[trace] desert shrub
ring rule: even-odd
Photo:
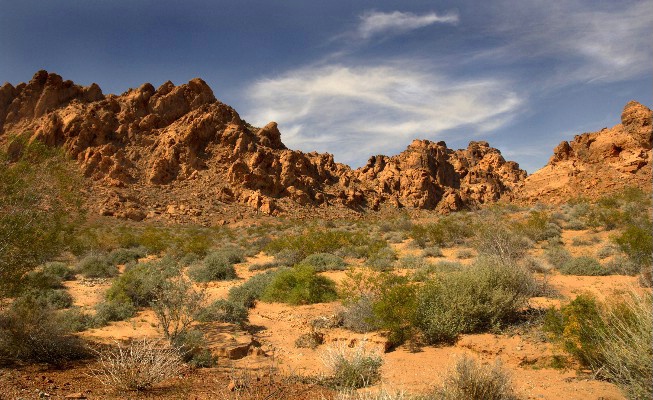
[[[633,276],[638,274],[642,271],[642,267],[633,261],[629,258],[619,255],[614,257],[608,261],[604,264],[604,268],[607,272],[607,274],[629,275]],[[647,266],[643,269],[651,268]]]
[[[616,383],[631,399],[648,399],[653,398],[653,351],[651,344],[653,337],[653,315],[650,311],[653,305],[651,295],[649,292],[643,295],[632,294],[621,299],[608,304],[603,310],[602,315],[606,328],[600,332],[600,343],[599,350],[602,361],[600,365],[595,367],[599,374]]]
[[[334,254],[342,252],[354,252],[361,256],[368,256],[372,254],[382,247],[386,247],[387,243],[382,240],[374,239],[362,232],[351,232],[333,229],[335,230],[311,230],[299,235],[288,235],[275,239],[265,247],[265,251],[274,255],[279,254],[282,250],[287,250],[295,252],[297,259],[302,260],[311,254],[320,253],[329,253]]]
[[[163,259],[156,262],[140,263],[126,270],[123,274],[113,281],[112,286],[106,291],[105,298],[111,302],[129,302],[135,307],[140,307],[147,306],[154,298],[156,289],[162,285],[167,279],[180,273],[175,264],[167,259]]]
[[[63,324],[69,327],[72,332],[81,332],[85,330],[96,326],[95,320],[93,316],[89,314],[82,312],[79,307],[72,307],[67,309],[59,311],[59,317]]]
[[[189,276],[194,280],[198,282],[204,282],[235,279],[237,277],[235,269],[233,265],[236,259],[238,259],[235,254],[227,252],[221,253],[212,253],[207,255],[202,262],[191,266],[188,272]]]
[[[40,362],[58,365],[66,361],[87,357],[87,351],[82,341],[73,334],[73,329],[70,325],[66,324],[66,320],[61,318],[59,313],[49,307],[44,307],[30,300],[15,303],[7,310],[0,313],[0,357],[5,357],[11,359],[32,362]]]
[[[113,265],[123,265],[131,261],[136,261],[140,258],[147,256],[147,250],[143,247],[136,247],[134,248],[120,248],[112,250],[106,257],[107,262]]]
[[[48,262],[44,264],[42,269],[44,273],[54,275],[60,277],[64,281],[70,281],[75,279],[75,275],[74,271],[63,262]]]
[[[345,328],[358,333],[365,333],[380,329],[380,325],[377,323],[373,307],[374,303],[373,297],[369,295],[360,295],[357,299],[347,302],[341,314],[343,320],[342,324]]]
[[[497,257],[505,263],[514,263],[526,254],[526,251],[532,246],[532,242],[523,236],[516,233],[507,226],[499,221],[487,222],[479,225],[474,238],[474,246],[480,255],[493,257]]]
[[[424,248],[429,244],[433,245],[444,246],[463,243],[466,239],[470,238],[474,235],[475,223],[470,213],[455,213],[441,218],[436,223],[422,224],[414,224],[411,229],[410,235],[418,246]]]
[[[621,298],[612,299],[603,304],[599,303],[593,296],[585,294],[579,296],[559,310],[550,309],[545,318],[544,328],[552,337],[558,343],[584,366],[591,368],[600,376],[611,380],[621,387],[631,399],[649,399],[653,394],[653,349],[650,344],[653,339],[653,316],[651,312],[652,300],[651,294],[639,295],[631,293]]]
[[[95,254],[90,254],[80,260],[76,267],[77,271],[84,276],[88,278],[107,278],[116,276],[118,273],[116,266],[109,263],[106,256]]]
[[[455,257],[459,259],[469,259],[474,257],[474,253],[472,250],[468,249],[461,249],[456,252]]]
[[[135,315],[136,310],[133,304],[128,301],[106,301],[98,303],[95,308],[96,312],[94,316],[94,326],[104,326],[111,322],[125,320]]]
[[[198,292],[193,288],[192,283],[182,276],[167,279],[159,286],[155,289],[154,298],[150,304],[159,322],[159,326],[162,332],[167,339],[172,340],[189,329],[197,312],[201,309],[201,305],[204,299],[204,292]]]
[[[384,239],[390,243],[401,243],[408,238],[407,234],[403,232],[388,232],[383,235]]]
[[[304,254],[302,251],[291,249],[283,249],[274,255],[274,262],[280,265],[288,266],[292,266],[299,263],[303,259],[305,258]]]
[[[443,257],[443,255],[442,251],[440,247],[436,245],[425,247],[424,246],[423,253],[424,257]]]
[[[648,223],[643,226],[633,225],[628,226],[621,234],[614,239],[615,242],[619,247],[629,258],[640,266],[649,265],[653,264],[653,238],[652,227],[650,223]]]
[[[46,145],[37,140],[30,141],[31,131],[17,137],[3,136],[3,144],[0,148],[0,297],[12,295],[15,288],[22,286],[21,278],[27,273],[66,250],[71,249],[75,232],[84,217],[78,188],[81,187],[82,178],[76,165],[70,161],[61,149]]]
[[[54,289],[63,287],[63,281],[61,276],[51,273],[42,269],[37,269],[30,272],[23,277],[22,282],[23,286],[23,290],[30,288],[35,289],[39,289],[43,290],[50,289]]]
[[[331,280],[325,277],[316,274],[315,270],[311,266],[298,265],[290,269],[281,270],[276,274],[261,296],[262,300],[270,302],[281,302],[293,304],[309,304],[332,301],[337,298],[335,283]]]
[[[555,246],[550,246],[546,249],[544,254],[548,262],[553,266],[559,269],[568,262],[573,259],[571,253],[562,246],[554,245]]]
[[[301,264],[310,266],[315,269],[316,272],[322,272],[332,270],[346,270],[347,264],[342,257],[335,255],[327,253],[316,253],[310,255],[300,262]]]
[[[279,271],[268,271],[254,276],[241,285],[233,287],[229,290],[228,299],[236,304],[240,304],[247,308],[251,308],[254,307],[256,301],[260,299],[267,288],[272,282]]]
[[[389,331],[388,340],[393,345],[398,345],[403,343],[414,335],[413,329],[415,320],[417,301],[417,291],[415,286],[411,284],[408,278],[397,276],[393,274],[383,274],[372,307],[376,324],[382,329]]]
[[[537,242],[560,236],[561,230],[559,226],[553,222],[550,216],[545,211],[531,211],[525,221],[516,224],[515,231],[520,234],[535,242]]]
[[[92,373],[103,385],[124,390],[135,390],[140,391],[149,389],[156,384],[179,375],[183,365],[179,355],[175,349],[161,347],[158,341],[146,340],[138,340],[125,345],[121,345],[98,352],[98,361],[99,367]]]
[[[597,257],[600,259],[604,259],[616,254],[619,252],[619,248],[616,245],[609,243],[600,248],[597,252]]]
[[[603,267],[596,259],[588,256],[580,256],[572,259],[566,262],[560,267],[558,268],[561,273],[567,275],[596,276],[602,276],[607,275],[611,272],[607,268]]]
[[[539,258],[534,257],[530,256],[526,256],[520,260],[519,264],[528,270],[532,272],[541,273],[547,273],[551,271],[551,267],[544,262],[544,261]]]
[[[35,305],[39,307],[55,309],[62,309],[71,307],[73,302],[73,298],[66,290],[60,289],[32,289],[22,293],[20,297],[16,298],[14,302],[23,303],[27,302]]]
[[[416,270],[411,278],[415,281],[422,282],[430,279],[433,275],[451,273],[449,272],[458,271],[464,268],[462,264],[458,262],[446,261],[439,261],[439,262],[422,267]]]
[[[276,261],[269,261],[271,262],[257,263],[251,264],[248,268],[249,271],[263,271],[278,267],[281,265]]]
[[[385,271],[393,268],[394,263],[397,259],[397,255],[395,251],[389,247],[383,247],[374,253],[370,255],[366,262],[367,266],[379,271]]]
[[[429,343],[453,342],[459,334],[477,332],[500,327],[514,320],[518,315],[519,309],[526,305],[528,298],[537,290],[537,284],[531,273],[520,267],[504,264],[494,259],[480,259],[473,265],[462,270],[440,275],[427,282],[417,293],[416,322]]]
[[[445,377],[443,385],[434,393],[433,398],[440,400],[517,400],[518,398],[514,392],[508,375],[501,367],[498,363],[493,366],[488,365],[486,366],[480,364],[472,358],[464,356],[456,362],[454,369]]]
[[[184,362],[187,363],[196,368],[207,368],[214,367],[217,363],[217,357],[213,355],[208,347],[208,344],[202,332],[195,329],[191,329],[180,332],[172,341],[172,344],[177,350]]]
[[[423,256],[417,256],[409,255],[400,258],[397,263],[397,268],[406,269],[416,269],[414,270],[428,268],[430,264]]]
[[[352,349],[344,342],[328,347],[322,355],[322,360],[325,366],[330,373],[328,381],[334,386],[342,388],[360,388],[365,387],[374,383],[380,378],[380,369],[383,363],[382,357],[376,353],[366,349],[366,341],[363,340]]]
[[[204,322],[209,322],[214,321],[232,323],[242,325],[248,321],[248,309],[241,304],[235,303],[228,300],[220,299],[215,301],[206,307],[201,309],[196,313],[195,318],[197,321]]]

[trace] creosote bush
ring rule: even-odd
[[[248,309],[243,305],[228,300],[218,299],[206,307],[199,310],[195,316],[195,320],[202,322],[209,322],[213,321],[230,323],[242,325],[248,321]]]
[[[270,302],[282,302],[292,304],[309,304],[332,301],[337,298],[336,287],[333,281],[325,277],[318,275],[312,267],[303,265],[298,265],[290,269],[279,270],[265,289],[261,297],[262,300]]]
[[[105,256],[94,254],[90,254],[79,261],[76,268],[79,273],[88,278],[108,278],[116,276],[118,273],[117,267],[109,262]]]
[[[310,267],[314,268],[316,272],[320,272],[336,270],[346,270],[347,265],[343,258],[336,255],[331,254],[327,253],[316,253],[310,255],[301,261],[301,264],[310,266]]]
[[[138,340],[125,345],[118,344],[113,348],[106,349],[98,353],[99,368],[92,373],[104,385],[124,390],[142,391],[150,389],[154,385],[176,376],[181,372],[183,364],[177,351],[172,348],[161,347],[158,341],[146,340]]]
[[[476,332],[499,328],[516,319],[521,308],[527,305],[528,298],[537,290],[538,285],[530,272],[517,266],[503,263],[496,259],[487,258],[478,260],[471,266],[453,272],[436,276],[425,284],[417,293],[416,323],[429,343],[453,342],[459,334]]]
[[[264,292],[274,279],[277,274],[283,270],[276,270],[274,271],[266,271],[263,273],[257,274],[239,286],[235,286],[230,289],[228,295],[229,300],[236,304],[242,305],[247,308],[253,308],[257,300],[260,300]]]
[[[196,314],[201,309],[201,305],[204,299],[204,293],[196,291],[193,287],[191,282],[182,276],[166,279],[162,285],[156,288],[153,299],[150,304],[159,322],[159,326],[162,332],[167,339],[174,341],[177,336],[189,330]]]
[[[350,348],[345,342],[338,343],[327,348],[322,355],[322,360],[325,366],[330,373],[327,381],[336,387],[343,388],[360,388],[368,386],[376,382],[380,377],[380,368],[383,363],[383,358],[375,352],[369,351],[366,347],[366,341],[362,339],[354,348]]]
[[[573,258],[564,263],[558,270],[563,274],[568,275],[591,276],[602,276],[607,275],[611,272],[607,268],[603,267],[596,259],[588,256],[582,256]]]
[[[194,280],[198,282],[204,282],[226,280],[234,279],[237,277],[235,269],[233,264],[243,259],[230,252],[217,252],[208,254],[201,262],[191,266],[188,272],[189,276]]]

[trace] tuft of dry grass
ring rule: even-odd
[[[173,348],[160,346],[159,341],[144,339],[130,342],[127,346],[118,344],[114,347],[98,352],[99,368],[92,371],[92,375],[99,380],[102,384],[124,390],[130,390],[141,391],[149,389],[154,385],[176,376],[181,372],[183,364],[178,351]]]
[[[432,398],[442,400],[517,400],[518,398],[513,391],[508,374],[504,371],[498,363],[492,366],[479,364],[475,359],[464,356],[457,361],[457,362],[446,378],[441,388],[437,389]]]
[[[383,363],[383,358],[377,353],[366,348],[367,340],[362,340],[355,347],[350,347],[344,342],[339,343],[329,346],[322,354],[322,361],[330,374],[327,381],[334,386],[341,388],[350,388],[352,389],[365,387],[374,383],[380,378],[380,368]]]

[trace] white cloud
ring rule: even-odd
[[[507,39],[504,45],[481,51],[468,61],[476,63],[489,59],[510,64],[529,59],[555,62],[555,66],[548,78],[539,80],[540,85],[548,89],[578,83],[623,81],[650,73],[653,62],[653,48],[650,41],[652,32],[653,6],[649,0],[628,4],[614,3],[612,9],[600,8],[581,1],[569,1],[562,3],[537,3],[515,9],[512,1],[496,7],[491,33]],[[515,20],[523,21],[515,25]]]
[[[418,15],[413,13],[396,11],[388,13],[369,11],[360,16],[360,23],[356,31],[358,36],[363,39],[368,39],[377,35],[402,33],[421,28],[437,23],[457,24],[458,20],[458,16],[454,13],[439,15],[434,12]]]
[[[438,140],[448,139],[443,133],[453,129],[469,128],[470,138],[476,133],[496,129],[508,121],[521,103],[521,99],[509,89],[506,82],[488,79],[460,81],[407,63],[398,62],[379,66],[363,66],[353,67],[340,64],[300,68],[271,79],[260,80],[249,88],[251,106],[245,118],[259,125],[272,121],[279,123],[284,143],[293,149],[326,151],[336,154],[337,160],[355,165],[363,164],[371,154],[394,154],[402,150],[415,138]]]

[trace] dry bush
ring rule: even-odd
[[[98,352],[99,369],[93,370],[93,374],[102,384],[124,390],[147,390],[156,384],[178,375],[184,366],[177,350],[172,348],[164,348],[159,346],[159,341],[145,339],[131,342],[127,347],[121,345]]]
[[[382,357],[375,352],[369,351],[366,347],[366,340],[361,340],[359,344],[352,348],[348,347],[347,343],[343,342],[328,347],[322,354],[322,361],[330,374],[326,381],[336,387],[345,388],[361,388],[372,384],[380,378],[380,368],[383,363]]]
[[[514,400],[518,399],[513,390],[507,373],[501,369],[500,365],[488,366],[481,365],[473,359],[465,356],[458,360],[458,361],[453,369],[446,378],[442,386],[429,398],[443,400]]]
[[[392,392],[385,389],[382,389],[377,392],[358,392],[354,390],[347,390],[339,391],[332,400],[401,400],[418,399],[410,396],[402,391]]]

